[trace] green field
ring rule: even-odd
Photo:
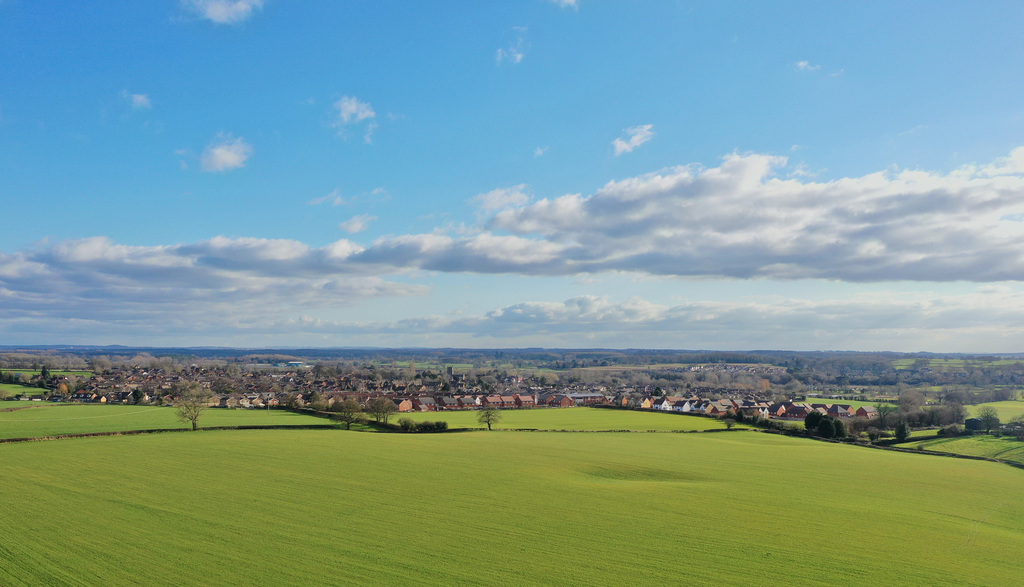
[[[1024,538],[1024,502],[1019,498],[1024,472],[1002,465],[858,448],[764,434],[584,434],[504,432],[420,435],[351,433],[339,430],[220,431],[0,445],[5,498],[0,502],[0,585],[321,585],[325,584],[562,585],[1007,585],[1019,583]]]
[[[512,410],[501,410],[501,421],[493,427],[497,429],[515,429],[597,431],[628,430],[639,431],[684,431],[725,429],[725,424],[718,419],[669,413],[661,413],[581,407],[569,408],[543,408]],[[487,428],[477,422],[478,410],[394,414],[390,421],[397,422],[399,418],[407,417],[419,421],[447,421],[450,428]]]
[[[22,407],[27,404],[32,407],[15,411],[0,412],[0,438],[16,438],[99,432],[119,432],[135,430],[164,429],[183,429],[191,426],[179,422],[175,408],[154,406],[40,404],[25,402],[4,402],[0,407]],[[280,410],[233,410],[212,408],[204,412],[198,423],[202,426],[279,425],[325,424],[326,420],[312,416]]]
[[[1016,417],[1024,416],[1024,401],[1004,401],[1000,402],[993,402],[968,406],[968,414],[972,417],[977,415],[979,409],[984,406],[989,406],[995,408],[999,415],[1001,422],[1005,423]]]
[[[1024,442],[1019,441],[1012,437],[998,437],[983,435],[946,438],[938,438],[916,442],[911,442],[900,445],[909,448],[923,448],[928,450],[973,456],[977,456],[1000,459],[1024,464]]]
[[[929,363],[928,368],[933,370],[942,372],[961,371],[973,366],[1001,366],[1018,365],[1024,362],[1018,359],[974,360],[942,358],[927,359]],[[895,369],[907,369],[912,367],[917,359],[909,358],[897,359],[892,362]]]
[[[11,397],[21,394],[29,394],[27,395],[41,394],[44,390],[39,388],[29,387],[16,384],[0,383],[0,398]],[[0,405],[0,407],[6,407],[5,403],[4,405]]]
[[[73,375],[77,377],[91,377],[94,372],[82,370],[51,370],[50,374],[54,376],[62,376]],[[17,373],[31,376],[40,374],[41,370],[23,369],[0,369],[4,373]]]

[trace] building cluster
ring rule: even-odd
[[[364,406],[379,396],[393,401],[398,412],[427,412],[478,409],[488,407],[507,409],[604,405],[720,416],[742,412],[746,415],[783,419],[802,419],[813,410],[839,418],[875,416],[874,408],[840,404],[775,402],[767,390],[738,390],[689,387],[686,396],[661,395],[660,390],[649,386],[608,388],[604,386],[580,384],[543,386],[531,385],[519,375],[504,377],[491,391],[472,383],[463,376],[449,372],[446,377],[412,377],[388,380],[375,374],[355,373],[333,377],[318,377],[315,372],[300,365],[288,365],[284,369],[268,372],[215,369],[192,367],[172,372],[159,369],[125,366],[76,381],[68,377],[54,377],[47,385],[51,401],[123,404],[173,401],[178,391],[188,384],[195,383],[211,391],[211,406],[230,408],[263,408],[286,405],[299,407],[314,405],[328,408],[336,402],[352,398]]]

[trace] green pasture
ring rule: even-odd
[[[961,371],[972,366],[1000,366],[1017,365],[1024,362],[1018,359],[975,360],[943,358],[926,359],[930,362],[928,367],[934,371],[948,372],[955,371]],[[895,369],[906,369],[911,368],[917,359],[909,358],[897,359],[892,362]]]
[[[993,402],[967,406],[969,417],[977,416],[979,409],[986,406],[996,408],[1001,422],[1008,422],[1015,417],[1024,416],[1024,401],[1017,400],[1011,401]]]
[[[15,384],[0,383],[0,398],[11,397],[21,394],[26,394],[30,395],[43,393],[44,390],[40,388],[24,386]],[[8,407],[5,405],[0,405],[0,407]]]
[[[64,376],[73,375],[77,377],[91,377],[94,372],[82,370],[51,370],[50,374],[54,376]],[[32,376],[41,374],[41,370],[23,369],[0,369],[4,373],[17,373]]]
[[[20,407],[27,404],[34,407],[14,411],[0,412],[0,438],[16,438],[99,432],[121,432],[135,430],[191,428],[190,424],[180,423],[175,408],[155,406],[44,404],[34,402],[4,402],[0,407]],[[212,408],[203,413],[199,421],[200,426],[279,425],[325,424],[326,420],[312,416],[281,410],[236,410]]]
[[[763,434],[585,434],[504,432],[418,435],[349,433],[341,430],[216,431],[0,445],[5,496],[0,505],[0,585],[407,585],[1011,585],[1020,581],[1020,552],[1024,551],[1024,500],[1019,499],[1024,471],[997,464],[866,449]]]
[[[916,448],[920,447],[928,450],[973,456],[977,456],[1007,460],[1024,464],[1024,442],[1019,441],[1012,437],[997,437],[985,435],[942,438],[902,444],[903,447]]]
[[[566,408],[543,408],[508,410],[501,410],[501,419],[493,428],[498,429],[512,429],[595,431],[629,430],[636,431],[689,431],[725,429],[725,424],[719,419],[670,413],[645,412],[583,407]],[[399,418],[407,417],[419,421],[447,421],[450,428],[487,428],[477,422],[479,411],[475,410],[460,411],[420,412],[394,414],[390,421],[397,422]]]

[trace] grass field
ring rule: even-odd
[[[724,423],[717,419],[668,413],[659,413],[580,407],[570,408],[543,408],[501,411],[501,419],[494,429],[523,429],[589,431],[626,430],[643,431],[684,431],[725,429]],[[394,414],[391,421],[397,422],[399,418],[408,417],[417,421],[447,421],[450,428],[487,428],[477,422],[478,411],[454,411]]]
[[[176,410],[171,407],[150,406],[39,404],[24,402],[5,402],[0,407],[21,407],[27,404],[34,407],[8,412],[0,412],[0,438],[16,438],[99,432],[120,432],[134,430],[163,429],[179,429],[191,427],[177,420]],[[285,411],[209,409],[203,413],[199,421],[200,426],[279,425],[326,424],[326,419]]]
[[[1002,465],[865,449],[755,433],[719,435],[633,434],[489,433],[416,435],[274,430],[94,438],[0,446],[5,497],[0,503],[0,585],[310,585],[336,584],[511,585],[723,585],[991,585],[1019,583],[1024,538],[1024,502],[1019,497],[1024,472]]]
[[[21,385],[5,383],[0,383],[0,398],[11,397],[21,394],[29,394],[42,393],[42,389],[23,386]]]
[[[990,406],[996,409],[999,415],[1001,422],[1008,422],[1012,419],[1019,416],[1024,416],[1024,401],[1005,401],[1001,402],[993,402],[967,406],[969,416],[976,416],[980,408],[984,406]]]
[[[54,376],[62,376],[73,375],[77,377],[91,377],[94,372],[82,370],[51,370],[50,374]],[[41,370],[23,369],[1,369],[5,373],[17,373],[31,376],[40,374]]]
[[[903,447],[914,448],[920,447],[929,450],[958,454],[995,458],[1024,464],[1024,443],[1011,437],[977,436],[967,436],[965,437],[939,438],[902,444]]]

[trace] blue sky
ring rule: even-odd
[[[519,2],[288,2],[281,0],[180,0],[90,3],[0,0],[0,336],[7,344],[514,346],[1007,352],[1024,350],[1024,41],[1020,2],[868,2],[846,5],[804,2],[640,2],[527,0]]]

